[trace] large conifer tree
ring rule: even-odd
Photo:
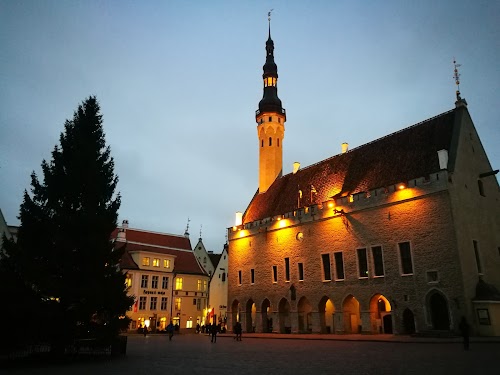
[[[84,333],[113,335],[129,320],[123,318],[133,301],[126,294],[125,277],[117,267],[122,253],[114,248],[110,238],[117,224],[117,212],[120,205],[120,195],[114,192],[119,178],[114,174],[114,162],[106,145],[99,105],[95,97],[89,97],[78,107],[71,120],[67,120],[60,136],[60,144],[53,149],[51,162],[42,161],[43,182],[39,181],[33,171],[31,178],[31,193],[25,192],[20,209],[20,225],[17,244],[9,242],[4,247],[9,263],[28,287],[35,291],[52,317],[51,321],[30,322],[30,324],[49,324],[68,339]]]

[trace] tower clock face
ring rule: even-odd
[[[296,239],[299,241],[303,241],[304,236],[303,233],[304,232],[298,232],[296,236]]]

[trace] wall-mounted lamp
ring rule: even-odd
[[[339,210],[335,208],[333,211],[334,214],[337,214],[344,215],[345,213],[343,209]]]
[[[406,188],[406,184],[402,183],[398,184],[397,188],[400,190],[402,190]]]

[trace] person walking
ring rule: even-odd
[[[238,321],[235,326],[236,340],[238,341],[242,341],[242,327],[241,322]]]
[[[148,331],[148,327],[146,326],[144,326],[143,329],[143,333],[146,338]]]
[[[470,339],[469,334],[470,336],[470,327],[465,317],[463,316],[459,326],[460,331],[463,338],[463,342],[464,350],[469,350],[469,345]]]
[[[169,341],[171,341],[174,334],[174,324],[173,326],[172,321],[169,321],[171,322],[167,325],[166,329],[169,336]]]
[[[216,342],[218,327],[217,329],[217,325],[213,324],[211,326],[211,342],[215,343]]]

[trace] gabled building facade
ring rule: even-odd
[[[203,320],[207,313],[209,277],[198,262],[192,249],[189,237],[130,228],[126,220],[114,233],[116,248],[124,248],[124,253],[121,260],[120,267],[127,275],[127,284],[129,288],[129,295],[134,295],[135,303],[127,314],[132,320],[129,331],[141,330],[146,324],[153,331],[164,331],[171,320],[180,330],[185,332],[194,331],[197,324],[202,324]]]
[[[212,309],[211,312],[215,317],[218,324],[219,322],[225,326],[227,322],[227,312],[228,290],[228,260],[227,245],[225,245],[221,254],[209,254],[212,261],[215,266],[215,268],[210,281],[210,288],[209,309]]]
[[[293,173],[282,175],[281,155],[284,135],[285,112],[277,95],[277,70],[273,55],[274,44],[270,36],[266,44],[266,62],[263,68],[264,94],[256,114],[259,149],[259,187],[244,213],[241,222],[228,230],[229,278],[228,305],[229,327],[239,320],[247,331],[267,332],[378,333],[410,333],[432,331],[456,332],[461,318],[466,317],[474,335],[500,335],[500,193],[495,171],[490,164],[467,108],[467,104],[458,93],[454,109],[351,150],[344,146],[342,153],[302,169],[295,167]]]

